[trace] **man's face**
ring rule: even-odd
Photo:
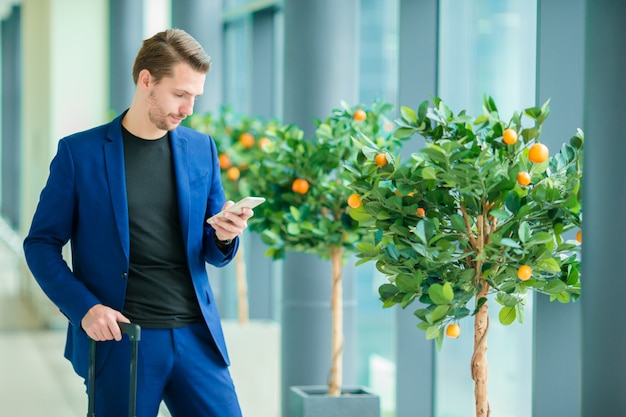
[[[157,83],[151,82],[148,93],[147,104],[148,115],[151,122],[159,129],[165,131],[169,131],[175,129],[182,121],[186,117],[192,114],[195,99],[203,93],[204,84],[206,75],[193,70],[191,67],[184,63],[179,63],[173,68],[173,77],[164,77]]]

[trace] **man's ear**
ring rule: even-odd
[[[138,76],[137,82],[137,86],[144,90],[148,88],[148,87],[152,81],[152,76],[149,70],[145,69],[141,70]]]

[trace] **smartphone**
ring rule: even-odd
[[[237,202],[233,205],[229,207],[224,211],[222,211],[207,219],[207,223],[211,224],[215,217],[222,216],[225,211],[227,211],[238,215],[241,214],[241,210],[246,207],[251,209],[256,207],[261,204],[267,200],[263,197],[246,197],[241,200]]]

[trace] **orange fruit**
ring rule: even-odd
[[[230,158],[227,154],[224,153],[219,155],[219,164],[221,169],[227,169],[231,167],[232,166],[232,162]]]
[[[451,338],[458,338],[460,334],[460,326],[456,323],[451,323],[453,324],[448,325],[446,329],[446,335]]]
[[[240,177],[240,170],[236,167],[231,167],[227,170],[226,174],[227,178],[232,181],[237,181]]]
[[[358,194],[354,193],[350,195],[348,199],[348,203],[349,207],[353,208],[357,208],[361,206],[362,204],[362,200],[360,196]]]
[[[263,138],[259,139],[258,144],[259,148],[263,149],[264,150],[270,145],[271,141],[270,139],[266,137],[261,137]]]
[[[506,144],[511,145],[517,142],[518,138],[518,134],[517,131],[511,128],[507,128],[503,133],[503,142]]]
[[[417,208],[416,212],[419,217],[424,217],[425,215],[425,209],[421,207]]]
[[[529,160],[534,163],[543,163],[548,159],[549,155],[549,150],[546,145],[539,143],[535,143],[530,149],[528,155]]]
[[[241,134],[239,138],[239,142],[246,148],[250,148],[254,145],[255,141],[254,136],[248,132],[245,132]]]
[[[532,270],[530,266],[526,265],[522,265],[517,271],[517,275],[519,279],[523,281],[527,281],[531,277],[532,273]]]
[[[359,109],[355,111],[353,115],[353,119],[358,122],[364,121],[367,117],[367,115],[365,111],[361,109]]]
[[[577,242],[581,244],[582,242],[582,230],[578,230],[576,234],[576,238]]]
[[[376,165],[380,167],[385,167],[383,166],[387,165],[387,158],[385,154],[384,153],[380,153],[376,155],[374,160]]]
[[[298,178],[293,181],[292,186],[292,191],[296,192],[297,193],[303,194],[303,195],[307,193],[309,189],[309,183],[306,179]]]
[[[531,182],[531,176],[528,172],[524,171],[520,171],[517,175],[517,182],[522,186],[528,186]]]

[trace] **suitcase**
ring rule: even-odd
[[[140,326],[136,324],[119,322],[119,324],[122,334],[127,334],[131,342],[130,377],[129,402],[129,417],[136,417],[137,378],[138,346],[141,336],[141,330]],[[90,342],[90,354],[88,376],[88,412],[87,417],[96,417],[95,412],[95,372],[96,366],[95,362],[96,352],[96,342],[92,339]]]

